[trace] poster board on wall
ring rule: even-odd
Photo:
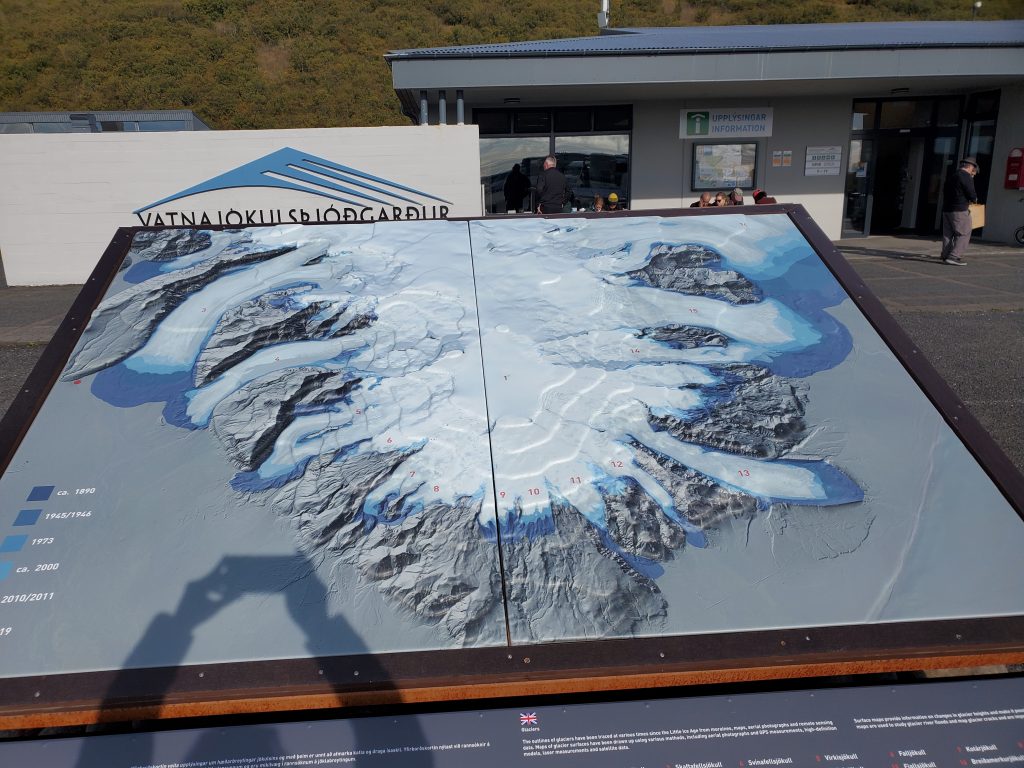
[[[691,187],[694,191],[716,190],[727,191],[737,187],[744,189],[753,189],[757,175],[758,145],[753,142],[747,143],[693,144],[693,175]]]

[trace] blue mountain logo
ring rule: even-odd
[[[424,201],[412,199],[402,192],[451,205],[450,201],[295,149],[286,147],[206,181],[138,209],[133,213],[138,214],[164,204],[200,193],[238,188],[257,187],[289,190],[312,194],[358,208],[364,208],[374,203],[386,206],[394,206],[398,201],[419,206]]]

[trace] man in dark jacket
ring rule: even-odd
[[[978,201],[973,178],[979,172],[975,157],[967,157],[961,162],[958,170],[950,174],[945,186],[942,219],[942,244],[941,259],[947,264],[965,267],[966,263],[962,258],[971,236],[972,229],[969,205]]]
[[[542,170],[538,177],[536,186],[538,198],[538,205],[537,212],[545,214],[561,213],[566,200],[566,193],[567,187],[565,177],[556,167],[556,159],[552,156],[547,156],[544,161]]]

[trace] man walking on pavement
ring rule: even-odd
[[[958,170],[950,174],[944,189],[944,199],[942,217],[942,245],[941,258],[945,264],[965,267],[966,263],[962,257],[970,240],[972,228],[969,205],[978,202],[973,178],[978,172],[977,160],[973,157],[966,157],[961,162]]]
[[[554,156],[547,156],[543,163],[543,168],[538,178],[536,186],[538,197],[538,213],[546,214],[561,213],[566,200],[566,193],[567,189],[565,177],[556,167],[557,162]]]

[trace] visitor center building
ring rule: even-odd
[[[556,153],[573,190],[572,208],[587,209],[596,195],[615,193],[633,210],[686,207],[706,191],[744,190],[747,203],[756,187],[783,202],[801,202],[831,238],[900,233],[933,235],[940,231],[942,191],[948,172],[965,155],[979,158],[978,194],[988,207],[985,239],[1006,242],[1024,219],[1024,179],[1019,171],[1024,140],[1024,21],[975,21],[608,29],[593,37],[393,51],[387,55],[395,88],[410,119],[421,124],[476,123],[480,131],[481,197],[485,214],[506,214],[502,183],[516,162],[535,181],[543,156]]]

